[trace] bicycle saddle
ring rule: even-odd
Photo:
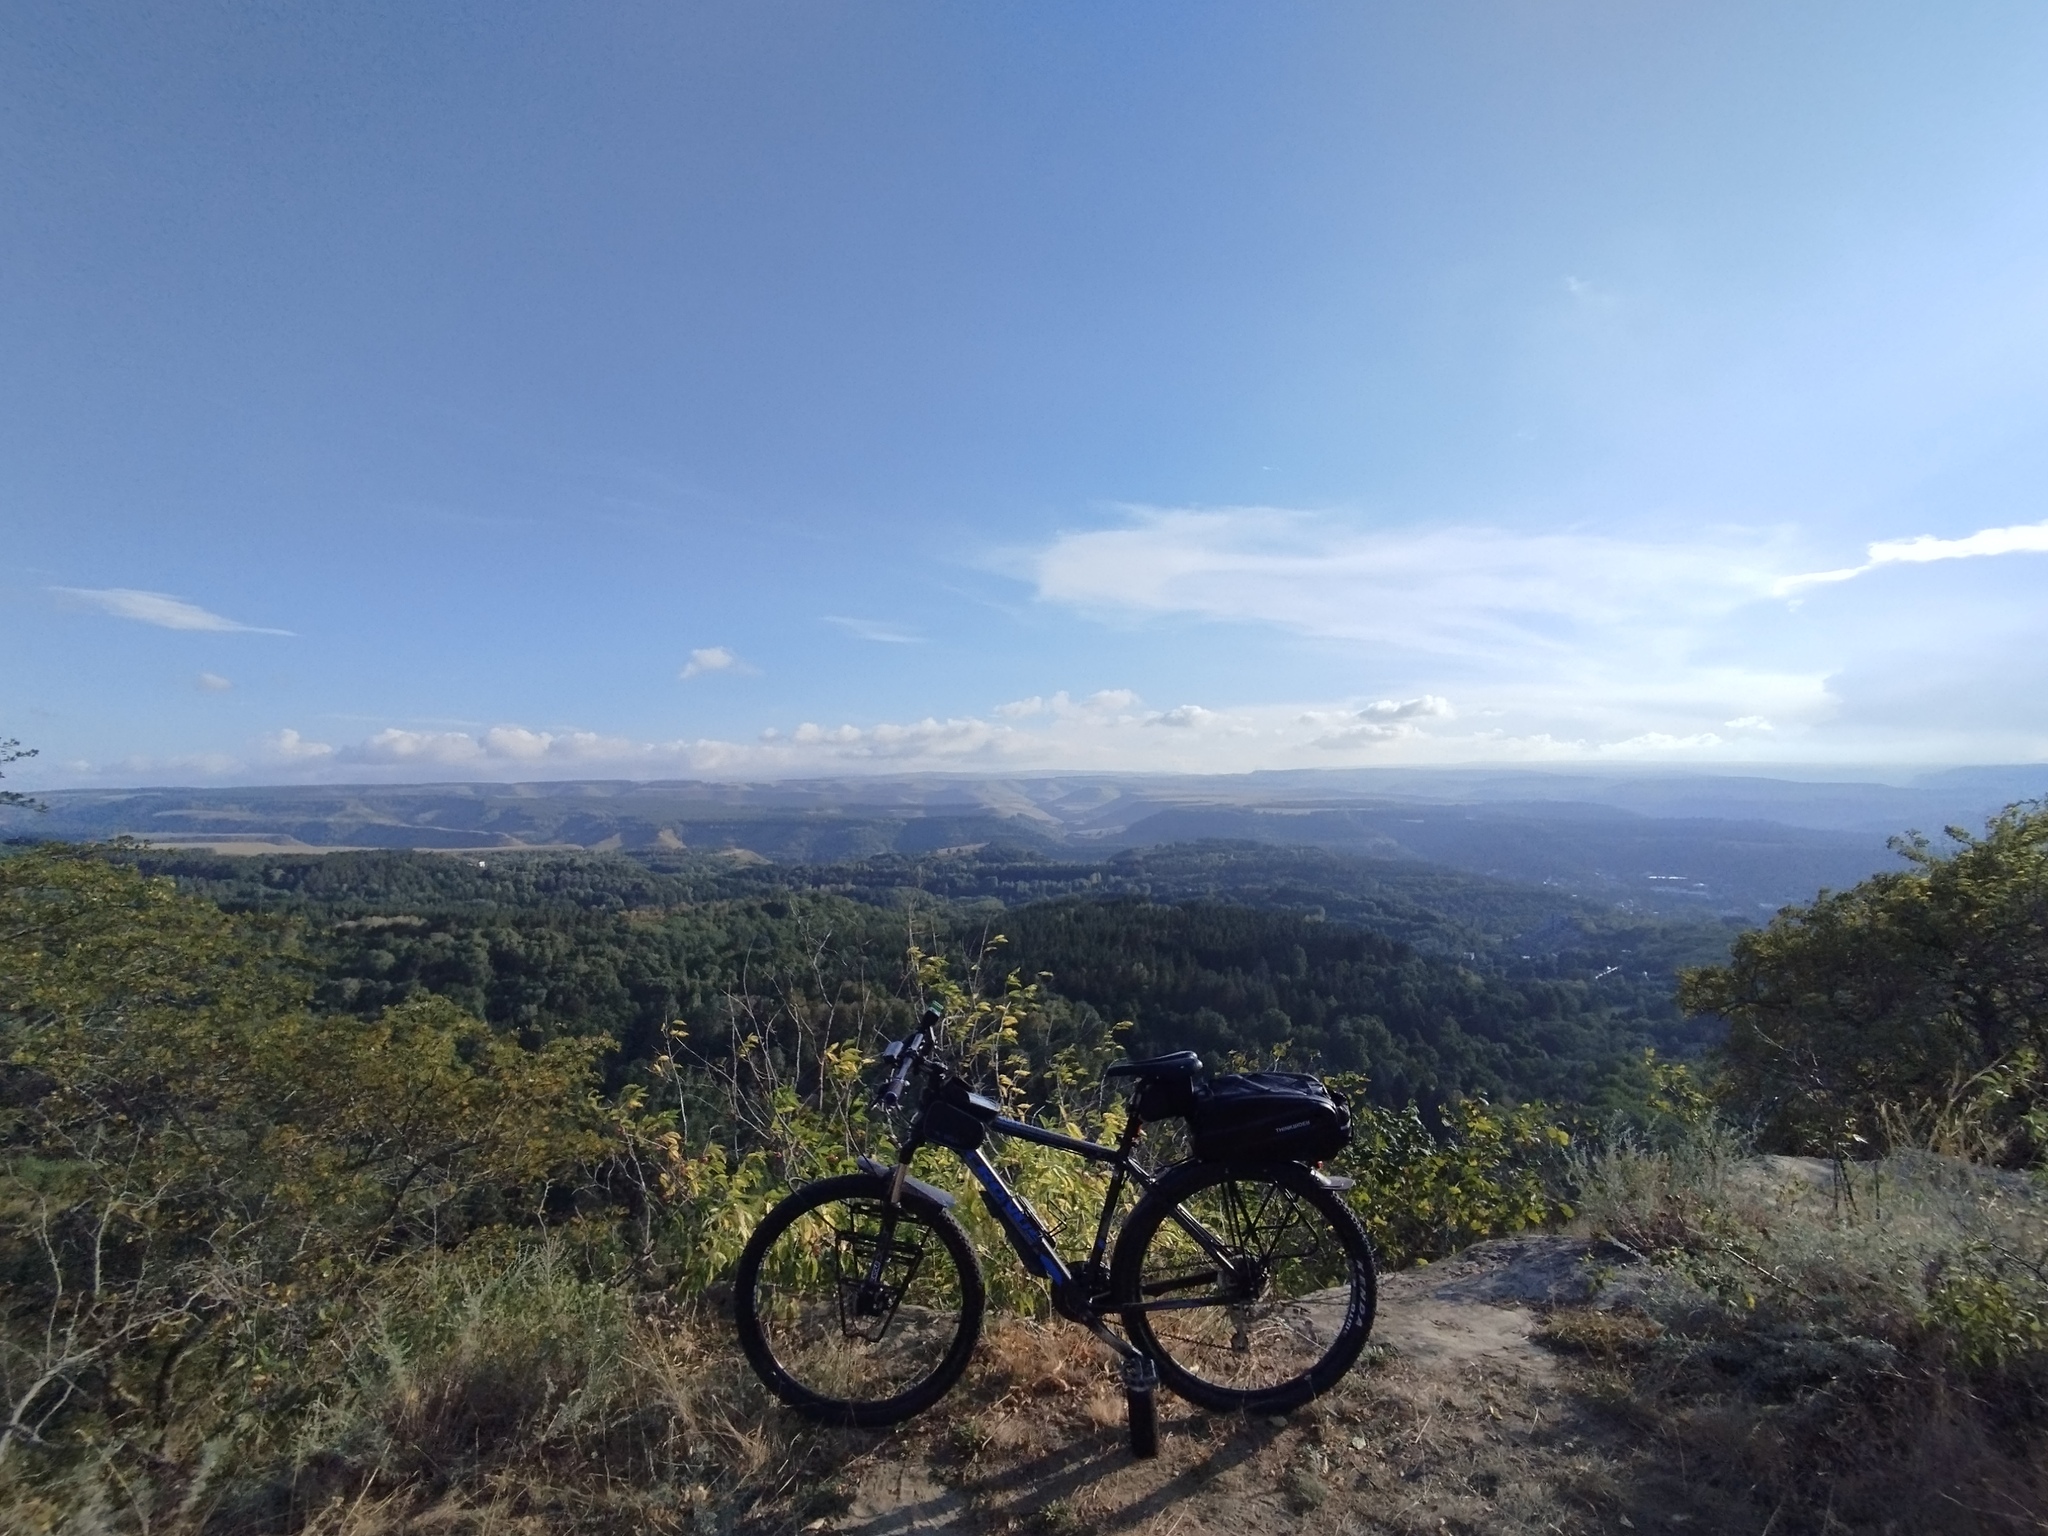
[[[1183,1050],[1144,1060],[1119,1062],[1104,1069],[1103,1078],[1191,1076],[1204,1070],[1202,1061],[1196,1052]]]

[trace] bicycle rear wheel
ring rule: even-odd
[[[885,1200],[887,1180],[861,1173],[819,1181],[797,1190],[771,1210],[745,1246],[735,1278],[735,1319],[742,1350],[759,1377],[784,1403],[824,1423],[877,1427],[907,1419],[936,1403],[963,1374],[980,1332],[986,1295],[978,1259],[960,1225],[940,1206],[909,1188],[893,1213]]]
[[[1111,1270],[1111,1289],[1129,1335],[1157,1364],[1162,1381],[1184,1398],[1216,1411],[1284,1412],[1331,1388],[1356,1361],[1370,1332],[1377,1302],[1371,1244],[1353,1212],[1310,1169],[1298,1164],[1190,1164],[1172,1171],[1138,1203],[1119,1237]]]

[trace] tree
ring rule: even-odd
[[[531,1052],[436,997],[403,1003],[374,1020],[317,1018],[308,1011],[309,977],[285,927],[236,919],[92,850],[46,845],[0,859],[0,1468],[19,1447],[76,1450],[109,1437],[146,1457],[166,1457],[196,1395],[223,1414],[259,1402],[277,1359],[306,1356],[363,1288],[404,1254],[449,1247],[480,1227],[522,1219],[611,1149],[610,1124],[593,1091],[602,1038],[557,1040]]]
[[[1769,926],[1737,937],[1729,964],[1687,971],[1680,998],[1690,1012],[1720,1014],[1731,1024],[1720,1088],[1733,1104],[1758,1116],[1771,1142],[1787,1149],[1839,1153],[1865,1140],[1945,1140],[1954,1151],[2018,1161],[2040,1153],[2048,1083],[2041,1064],[2048,1059],[2048,802],[2021,802],[1990,819],[1981,838],[1952,826],[1946,853],[1917,833],[1893,842],[1910,866],[1780,913]]]
[[[43,811],[47,809],[46,805],[23,792],[0,789],[0,808],[19,808]],[[0,764],[8,763],[38,756],[38,749],[21,747],[17,738],[0,739]]]

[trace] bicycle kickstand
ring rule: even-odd
[[[1118,1336],[1099,1316],[1087,1315],[1081,1319],[1088,1328],[1118,1359],[1120,1377],[1126,1393],[1131,1451],[1135,1459],[1151,1459],[1158,1454],[1156,1391],[1159,1378],[1155,1362],[1127,1340]]]
[[[1151,1459],[1158,1455],[1156,1394],[1158,1375],[1155,1363],[1143,1354],[1133,1354],[1120,1360],[1120,1371],[1126,1395],[1131,1452],[1135,1459]]]

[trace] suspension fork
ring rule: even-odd
[[[884,1198],[880,1233],[863,1282],[866,1287],[883,1286],[887,1263],[891,1257],[905,1189],[912,1185],[944,1207],[954,1203],[949,1195],[910,1177],[909,1168],[921,1142],[914,1136],[900,1146],[897,1162],[892,1168],[885,1168],[864,1155],[857,1160],[864,1171],[887,1178],[889,1182]]]

